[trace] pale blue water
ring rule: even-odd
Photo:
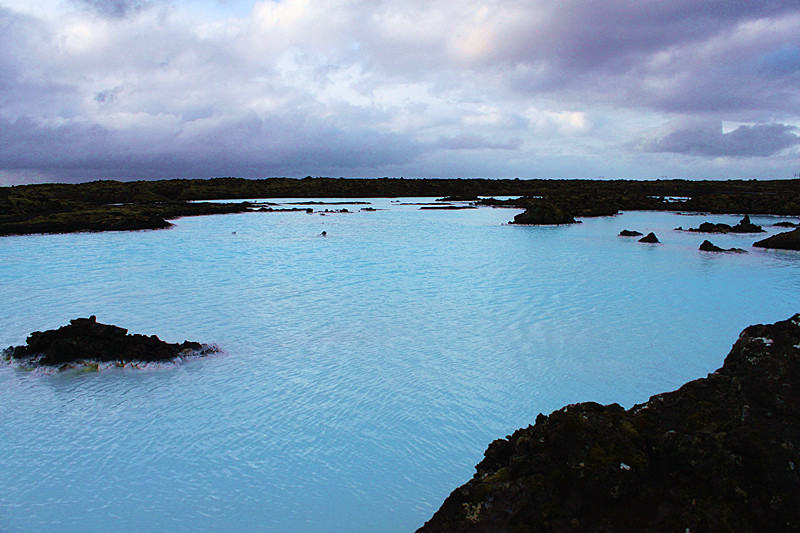
[[[735,223],[737,217],[690,217],[664,213],[630,213],[562,227],[504,226],[517,210],[422,211],[387,200],[372,200],[381,211],[322,216],[299,213],[244,214],[180,219],[167,231],[10,237],[0,239],[0,346],[23,343],[30,331],[56,328],[79,316],[97,315],[99,320],[174,342],[186,339],[218,343],[227,353],[171,368],[43,375],[0,366],[0,530],[32,532],[152,531],[411,532],[431,516],[451,490],[468,480],[488,443],[565,404],[588,400],[629,406],[717,369],[741,330],[749,324],[778,321],[800,311],[800,253],[753,249],[754,236],[712,236],[715,245],[748,248],[748,255],[714,255],[696,251],[704,236],[671,231],[707,220]],[[664,244],[653,246],[615,236],[622,228],[655,231]],[[752,217],[755,223],[770,224],[779,219]]]

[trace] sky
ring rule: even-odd
[[[690,179],[793,178],[800,170],[800,3],[795,0],[434,0],[204,0],[0,0],[0,184],[233,176],[255,178],[278,176]]]

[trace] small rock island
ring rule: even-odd
[[[25,345],[9,347],[2,352],[3,359],[16,362],[27,368],[46,367],[54,367],[60,370],[82,366],[96,369],[99,363],[112,363],[122,366],[129,363],[169,362],[185,356],[202,356],[219,351],[216,346],[187,341],[180,343],[168,343],[161,340],[155,335],[129,334],[127,329],[112,325],[100,324],[93,314],[90,318],[79,318],[71,320],[69,325],[42,332],[37,331],[30,334]]]
[[[638,242],[643,243],[656,244],[660,243],[660,242],[656,235],[652,232],[650,232],[644,237],[638,240]]]
[[[727,249],[722,248],[714,244],[708,240],[704,240],[699,247],[700,252],[701,251],[717,253],[747,253],[745,249],[735,248],[735,247]]]
[[[686,384],[677,391],[657,395],[627,410],[616,404],[603,406],[592,402],[569,405],[546,416],[539,414],[535,423],[489,445],[473,479],[454,491],[419,532],[559,532],[796,531],[800,520],[800,380],[800,315],[769,325],[752,325],[743,331],[718,371]]]

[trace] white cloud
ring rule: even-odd
[[[590,128],[590,122],[585,112],[581,111],[558,111],[542,110],[532,107],[527,110],[525,114],[535,128],[539,130],[553,133],[558,132],[565,134],[575,134],[586,133]]]

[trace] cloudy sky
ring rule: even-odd
[[[107,179],[233,176],[384,176],[608,178],[790,178],[800,169],[800,4],[795,0],[381,0],[0,0],[0,184]]]

